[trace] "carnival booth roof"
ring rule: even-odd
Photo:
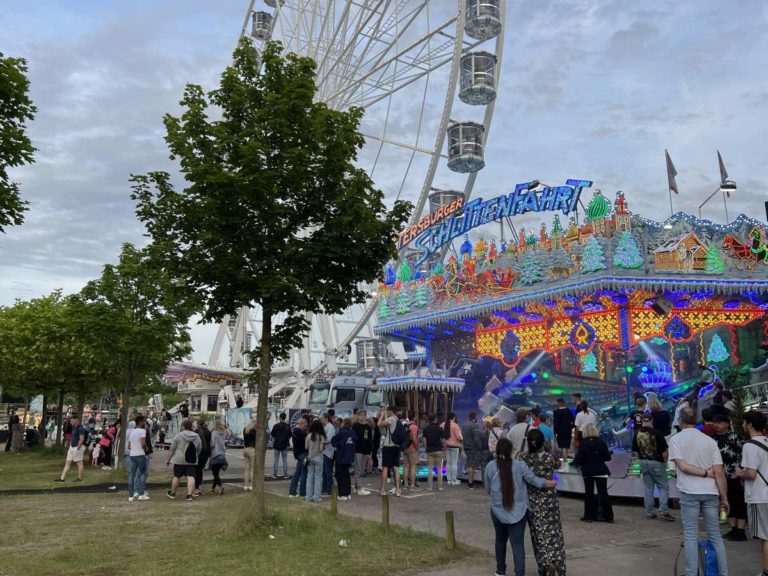
[[[626,349],[643,340],[658,336],[675,343],[690,340],[695,334],[718,325],[742,326],[767,315],[768,307],[768,235],[764,224],[743,215],[727,226],[680,213],[661,223],[630,214],[624,193],[617,193],[613,211],[610,202],[597,189],[587,209],[588,219],[579,226],[573,218],[563,227],[557,214],[548,230],[543,223],[537,234],[520,229],[517,242],[497,244],[480,239],[472,245],[465,236],[460,254],[452,254],[429,269],[406,260],[396,268],[390,264],[379,292],[378,322],[374,331],[381,335],[424,342],[474,334],[478,353],[490,351],[510,366],[531,349],[555,350],[569,346],[583,355],[598,341]],[[659,315],[659,306],[669,308]]]
[[[449,377],[447,372],[443,370],[432,369],[424,367],[419,367],[401,376],[387,376],[377,379],[377,385],[380,390],[385,391],[427,391],[450,392],[460,392],[463,388],[466,381],[462,378]]]

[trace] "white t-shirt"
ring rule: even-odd
[[[141,439],[146,437],[146,430],[143,428],[135,428],[128,432],[128,438],[129,456],[144,456],[145,454],[141,443]]]
[[[768,479],[768,452],[747,442],[743,445],[741,467],[759,471],[767,481]],[[759,475],[753,480],[745,480],[745,499],[748,504],[761,504],[768,503],[768,485]],[[762,435],[753,438],[752,440],[760,443],[768,447],[768,438]]]
[[[708,469],[713,466],[723,464],[722,458],[716,442],[711,438],[695,428],[686,428],[677,434],[673,435],[669,442],[669,460],[681,459],[694,466],[704,469]],[[714,477],[695,476],[684,473],[678,466],[677,471],[677,490],[688,494],[707,495],[718,495],[719,491]]]
[[[386,418],[382,427],[383,446],[390,447],[395,446],[394,442],[391,439],[392,434],[395,432],[396,426],[398,420],[396,416],[393,415]]]
[[[581,411],[577,413],[574,423],[577,428],[583,433],[585,432],[585,427],[589,424],[597,425],[596,413],[590,409],[586,412]]]

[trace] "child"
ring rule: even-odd
[[[94,443],[91,453],[91,463],[93,467],[99,466],[99,458],[101,450],[101,447],[99,443]]]

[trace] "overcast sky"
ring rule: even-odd
[[[729,203],[731,218],[740,211],[764,219],[763,201],[768,200],[768,160],[765,141],[768,127],[768,4],[763,0],[635,1],[552,0],[509,3],[500,90],[486,155],[487,167],[479,175],[475,194],[488,198],[509,191],[514,184],[535,178],[557,185],[569,178],[592,179],[611,199],[617,189],[625,190],[632,210],[659,221],[669,216],[664,149],[669,149],[678,171],[679,196],[674,198],[675,210],[693,212],[718,183],[716,152],[719,148],[739,189]],[[71,1],[0,2],[0,52],[28,59],[32,96],[39,110],[29,133],[38,149],[35,165],[13,172],[31,206],[25,224],[0,237],[0,305],[41,295],[57,288],[75,292],[107,262],[114,262],[122,242],[143,243],[142,230],[129,197],[128,175],[158,169],[173,170],[163,141],[162,114],[176,111],[185,81],[212,88],[231,57],[247,5],[247,0]],[[383,154],[373,179],[390,194],[396,193],[407,155]],[[390,138],[406,140],[414,125],[415,103],[403,98],[395,103]],[[437,75],[426,108],[425,128],[436,125],[444,99],[444,86]],[[195,328],[196,360],[208,359],[212,329]],[[722,200],[716,199],[705,210],[705,216],[723,222]],[[371,111],[366,125],[373,130],[383,111]],[[434,184],[443,188],[454,184],[441,171]],[[408,185],[401,196],[414,200],[420,187]],[[413,166],[415,183],[424,173],[418,159]],[[441,0],[432,4],[438,13],[454,3]],[[429,136],[418,144],[430,147]]]

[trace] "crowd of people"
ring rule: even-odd
[[[383,407],[375,417],[360,409],[348,418],[338,418],[332,409],[319,416],[304,410],[292,428],[281,413],[276,424],[265,432],[273,448],[272,478],[288,478],[287,452],[291,449],[296,465],[288,489],[289,497],[300,497],[313,504],[330,495],[335,481],[339,501],[370,493],[362,479],[376,476],[381,495],[424,490],[441,492],[448,487],[462,485],[458,478],[463,471],[469,490],[481,485],[490,496],[491,516],[496,535],[497,575],[506,574],[506,541],[512,545],[515,574],[524,574],[523,539],[528,527],[539,572],[548,576],[566,574],[564,541],[554,475],[564,464],[573,467],[582,475],[585,490],[583,522],[615,522],[608,487],[612,451],[598,430],[598,416],[578,394],[574,394],[572,410],[560,397],[551,418],[537,408],[515,410],[514,421],[504,425],[496,419],[480,419],[472,412],[462,424],[453,412],[443,417],[402,412],[391,406]],[[691,396],[680,401],[672,417],[654,397],[638,396],[625,422],[632,433],[631,449],[637,459],[644,487],[644,510],[646,518],[676,522],[669,505],[668,465],[676,471],[687,575],[697,574],[700,518],[722,575],[727,573],[727,558],[723,538],[736,542],[759,538],[762,547],[764,576],[768,576],[768,439],[763,435],[767,418],[757,410],[744,413],[740,434],[732,429],[732,408],[727,394],[718,394],[705,409]],[[213,478],[211,492],[223,494],[221,472],[227,469],[226,445],[229,432],[219,421],[209,430],[204,418],[186,418],[170,444],[166,463],[173,466],[173,479],[167,496],[174,499],[183,477],[186,481],[186,501],[202,495],[203,470],[209,465]],[[139,414],[128,426],[124,451],[130,501],[150,500],[146,490],[149,456],[153,451],[151,421]],[[85,453],[93,437],[76,415],[70,419],[69,444],[65,466],[58,481],[63,483],[74,463],[81,480]],[[252,490],[258,426],[254,418],[243,429],[244,490]],[[109,461],[119,430],[119,421],[105,427],[91,450]],[[420,486],[418,474],[422,450],[426,455],[426,486]],[[730,531],[721,537],[720,514],[727,515]]]

